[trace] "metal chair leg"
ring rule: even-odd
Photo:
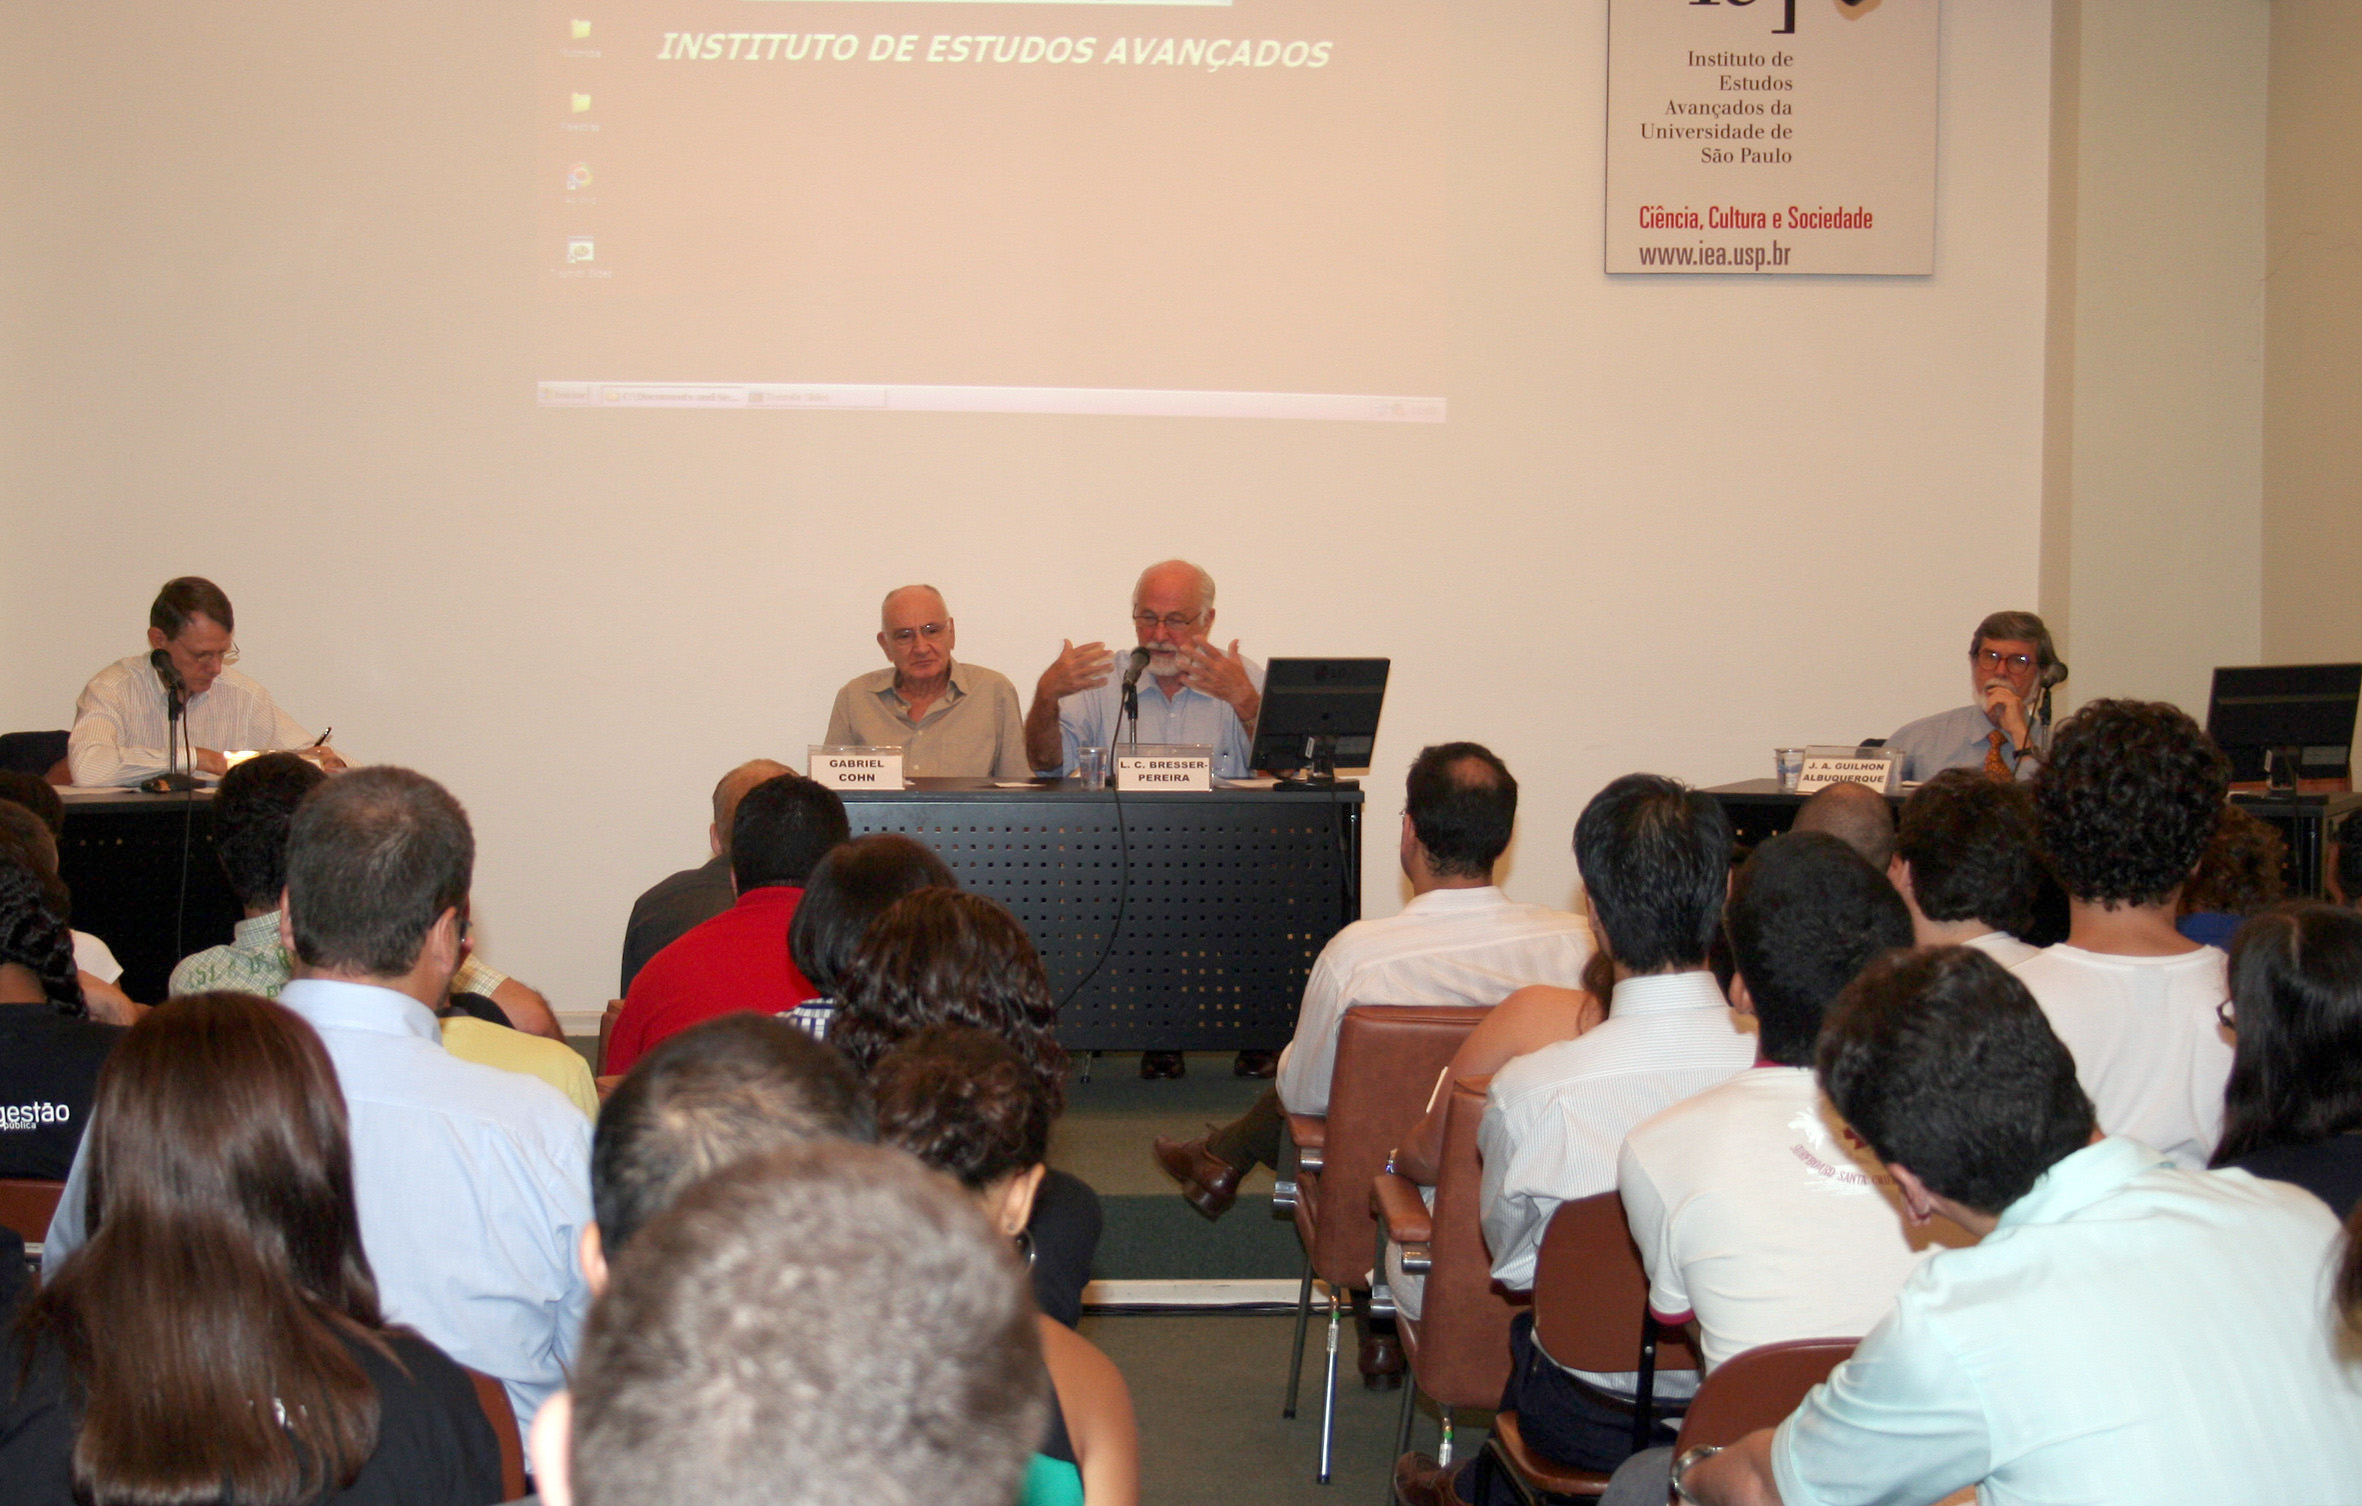
[[[1453,1461],[1455,1436],[1453,1415],[1450,1407],[1440,1407],[1441,1429],[1437,1458],[1440,1467],[1449,1468]]]
[[[1326,1345],[1326,1385],[1323,1410],[1317,1482],[1324,1485],[1331,1483],[1336,1399],[1338,1380],[1338,1354],[1342,1308],[1342,1294],[1335,1288],[1331,1288],[1329,1296],[1330,1309]]]
[[[1282,1419],[1293,1420],[1297,1414],[1301,1366],[1307,1334],[1314,1274],[1309,1254],[1307,1255],[1297,1304],[1291,1360]]]
[[[1416,1413],[1416,1405],[1419,1392],[1415,1378],[1406,1376],[1403,1388],[1404,1394],[1399,1422],[1396,1449],[1397,1456],[1409,1451]]]

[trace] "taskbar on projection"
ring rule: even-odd
[[[538,384],[538,405],[548,407],[648,408],[731,408],[1144,416],[1277,418],[1377,422],[1443,423],[1447,414],[1444,397],[1232,391],[895,384],[754,383],[544,381]]]

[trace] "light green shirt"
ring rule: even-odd
[[[914,724],[907,703],[895,686],[892,666],[856,678],[840,690],[832,710],[826,741],[829,745],[898,746],[904,749],[904,774],[909,777],[963,777],[1023,780],[1033,776],[1025,750],[1023,718],[1015,687],[999,672],[952,661],[944,692]]]
[[[210,991],[238,991],[276,1000],[291,975],[292,957],[279,941],[279,912],[273,911],[237,922],[231,943],[208,948],[183,959],[172,971],[168,985],[171,996]],[[509,977],[470,955],[453,980],[453,991],[488,996]]]

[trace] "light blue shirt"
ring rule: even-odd
[[[2328,1286],[2342,1245],[2337,1219],[2311,1194],[2238,1171],[2185,1171],[2139,1142],[2114,1136],[2056,1162],[1975,1247],[1935,1252],[1906,1282],[1891,1313],[1775,1433],[1771,1462],[1786,1506],[1920,1505],[1978,1483],[1980,1506],[2050,1503],[2217,1506],[2224,1502],[2362,1504],[2362,1364],[2340,1362]]]
[[[1998,729],[1980,706],[1971,705],[1911,722],[1887,738],[1886,748],[1906,754],[1900,776],[1904,781],[1923,781],[1949,768],[1982,769],[1991,750],[1990,735]],[[2039,766],[2038,757],[2020,761],[2005,735],[2001,758],[2019,780],[2030,779]],[[2029,735],[2037,752],[2047,749],[2051,725],[2046,721],[2029,722]]]
[[[1159,681],[1145,671],[1138,683],[1138,742],[1143,744],[1208,745],[1214,749],[1213,776],[1234,780],[1249,775],[1249,733],[1230,704],[1187,686],[1168,699]],[[1107,683],[1060,699],[1059,710],[1064,775],[1071,777],[1077,769],[1077,749],[1086,746],[1105,746],[1121,732],[1124,743],[1132,741],[1132,724],[1121,717],[1121,676],[1128,651],[1119,652]],[[1253,660],[1243,660],[1247,675],[1259,693],[1264,683],[1264,668]]]
[[[589,1185],[591,1122],[560,1093],[536,1078],[460,1060],[443,1050],[434,1014],[406,995],[362,984],[302,978],[288,983],[278,1001],[313,1026],[329,1051],[347,1102],[360,1229],[388,1321],[411,1326],[462,1364],[503,1380],[522,1426],[565,1380],[590,1297],[577,1257],[580,1237],[591,1216]],[[79,1151],[44,1246],[45,1274],[84,1241],[85,1160]]]

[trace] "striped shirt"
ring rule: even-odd
[[[1630,1130],[1659,1111],[1738,1075],[1756,1060],[1756,1038],[1740,1028],[1711,974],[1701,970],[1626,978],[1614,986],[1609,1019],[1582,1036],[1551,1044],[1508,1063],[1493,1078],[1478,1138],[1483,1164],[1482,1223],[1498,1280],[1515,1290],[1530,1290],[1543,1231],[1561,1203],[1617,1189],[1619,1153]]]
[[[166,694],[146,652],[110,664],[91,679],[77,700],[68,753],[72,781],[77,787],[131,786],[177,766],[166,750],[171,739]],[[225,668],[210,688],[186,700],[186,730],[189,747],[226,752],[307,748],[314,739],[278,707],[267,690],[235,669]]]

